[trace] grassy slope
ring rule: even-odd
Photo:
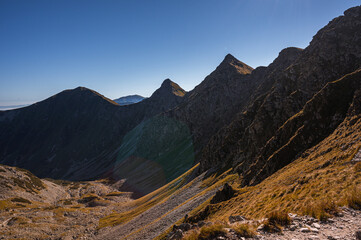
[[[99,222],[99,228],[118,225],[129,221],[150,208],[164,201],[168,198],[177,190],[182,188],[187,187],[190,176],[196,172],[198,168],[199,163],[185,173],[164,186],[149,194],[136,200],[131,202],[128,206],[130,209],[129,211],[117,213],[114,213],[103,218]]]
[[[266,179],[261,183],[252,187],[238,188],[238,195],[228,201],[217,204],[211,205],[212,212],[207,219],[214,221],[217,220],[222,220],[226,221],[230,215],[244,215],[251,218],[261,218],[275,210],[294,212],[301,214],[305,214],[307,209],[311,208],[315,209],[321,204],[325,202],[334,202],[340,205],[346,204],[346,199],[351,192],[361,186],[361,180],[360,163],[356,164],[350,161],[361,147],[361,119],[359,115],[358,117],[348,118],[327,138],[314,147],[308,150],[293,162]],[[192,213],[196,214],[202,210],[198,209]],[[232,185],[237,188],[237,182]]]

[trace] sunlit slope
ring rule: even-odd
[[[243,188],[239,188],[236,196],[228,201],[217,204],[209,205],[211,209],[206,219],[211,220],[225,220],[231,215],[243,215],[250,218],[262,218],[272,211],[277,210],[302,214],[319,214],[322,209],[322,204],[334,202],[340,205],[347,205],[347,197],[351,195],[353,191],[360,191],[361,183],[361,164],[351,160],[360,148],[361,144],[361,132],[356,128],[361,129],[361,122],[359,118],[352,126],[351,118],[342,124],[332,135],[316,146],[309,150],[295,161],[277,172],[256,186]],[[195,216],[205,209],[206,205],[202,210],[196,212],[191,216]],[[239,184],[232,185],[236,188]]]
[[[194,178],[196,172],[197,172],[199,163],[180,176],[169,183],[154,191],[136,200],[129,203],[128,206],[131,210],[124,212],[114,213],[99,220],[99,226],[100,228],[119,225],[119,224],[123,224],[133,219],[149,209],[165,200],[170,196],[176,191],[188,186],[190,181]]]
[[[327,85],[309,101],[299,113],[289,119],[279,130],[277,135],[268,144],[283,146],[268,157],[264,169],[272,169],[272,165],[283,165],[283,167],[255,186],[242,187],[245,181],[241,176],[233,184],[233,188],[237,189],[236,196],[227,201],[214,204],[207,204],[201,209],[195,210],[191,215],[191,219],[198,220],[225,220],[231,215],[242,215],[252,218],[263,218],[269,213],[275,210],[320,216],[327,206],[333,202],[339,205],[347,205],[349,196],[353,194],[360,194],[361,180],[361,166],[360,159],[356,157],[360,155],[361,139],[361,72],[357,71]],[[294,162],[292,155],[280,154],[286,150],[289,152],[310,146],[295,157]],[[337,124],[333,131],[329,132],[333,124]],[[304,116],[309,116],[304,120]]]
[[[143,195],[152,191],[160,187],[174,179],[190,169],[194,162],[194,153],[192,137],[190,131],[187,126],[183,123],[171,118],[159,115],[143,122],[126,134],[119,149],[117,157],[112,174],[116,178],[123,178],[127,179],[126,186],[136,193]]]

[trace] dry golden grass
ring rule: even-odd
[[[109,197],[114,196],[121,196],[125,193],[123,192],[111,192],[105,195],[105,196]]]
[[[346,200],[347,205],[352,208],[354,209],[361,210],[361,189],[355,187],[347,197]]]
[[[327,200],[323,200],[307,206],[303,209],[303,213],[304,215],[308,215],[318,219],[322,221],[327,221],[327,219],[335,215],[340,211],[338,206],[333,200],[329,199]]]
[[[215,223],[215,224],[204,226],[199,230],[198,240],[199,238],[200,240],[207,239],[211,239],[211,238],[221,234],[226,234],[226,230],[224,228],[227,226],[221,223]]]
[[[282,231],[282,227],[288,225],[290,225],[292,221],[290,217],[289,218],[288,213],[280,211],[273,211],[267,216],[268,218],[264,223],[264,230],[271,233],[278,232]]]
[[[199,232],[196,230],[192,230],[190,231],[189,231],[184,235],[183,240],[198,240]]]
[[[232,229],[236,232],[239,237],[250,238],[256,236],[256,231],[255,226],[254,226],[247,224],[240,224],[232,227]]]
[[[188,177],[191,174],[198,168],[198,164],[187,171],[187,172],[171,182],[155,191],[143,197],[131,202],[128,204],[122,204],[132,209],[125,212],[111,214],[99,220],[99,228],[118,225],[129,221],[147,210],[155,205],[160,203],[166,200],[172,193],[186,185]]]
[[[215,236],[224,235],[228,232],[224,229],[229,226],[225,225],[227,224],[219,223],[215,223],[215,224],[203,226],[202,228],[198,229],[191,230],[186,233],[182,239],[185,240],[201,240],[214,239]]]
[[[292,221],[291,219],[286,212],[274,211],[275,212],[271,212],[268,216],[268,222],[273,224],[277,224],[283,226],[290,225]]]
[[[238,189],[236,196],[229,200],[212,206],[212,211],[206,220],[213,221],[226,221],[230,215],[243,215],[249,218],[257,219],[265,217],[269,212],[278,211],[291,212],[302,214],[309,211],[319,218],[328,217],[325,213],[330,214],[336,210],[337,205],[344,205],[348,202],[358,202],[360,197],[357,193],[351,194],[356,187],[361,187],[361,176],[360,165],[350,162],[361,146],[361,119],[354,117],[345,120],[331,135],[314,147],[308,150],[294,161],[266,179],[258,185]],[[194,215],[200,212],[209,204],[204,204],[201,208],[193,212]],[[328,206],[323,203],[334,201],[334,206]],[[211,178],[210,182],[215,181]]]

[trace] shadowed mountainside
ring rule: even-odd
[[[202,171],[215,166],[238,166],[238,171],[241,176],[262,174],[261,180],[270,174],[291,161],[302,149],[295,150],[282,160],[283,164],[268,165],[266,172],[259,173],[252,167],[255,162],[269,161],[264,154],[267,150],[267,157],[277,153],[281,146],[276,144],[270,145],[279,128],[283,126],[287,120],[299,112],[312,97],[323,87],[328,83],[356,70],[361,67],[361,7],[356,7],[345,11],[345,15],[334,19],[316,34],[309,46],[304,51],[299,51],[299,55],[287,64],[283,70],[270,72],[263,78],[261,86],[265,86],[260,91],[256,91],[252,97],[252,101],[241,111],[237,115],[230,125],[224,128],[214,135],[204,149],[200,162]],[[333,119],[330,111],[331,121],[324,133],[317,137],[312,143],[308,143],[303,147],[309,147],[326,137],[341,121],[338,117]],[[301,133],[307,139],[312,134],[312,130]],[[283,140],[284,144],[291,140],[294,134],[287,134],[288,138]],[[279,58],[286,54],[281,52]],[[249,183],[246,179],[245,184]]]
[[[180,102],[185,92],[176,84],[167,79],[153,95],[141,102],[125,106],[120,106],[113,101],[93,91],[83,87],[64,91],[45,100],[25,108],[0,112],[0,142],[1,146],[0,153],[1,163],[25,168],[30,170],[40,177],[48,177],[78,180],[95,178],[107,172],[116,158],[117,150],[121,144],[124,135],[130,130],[143,121],[157,114],[170,109]]]

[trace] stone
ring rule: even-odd
[[[244,217],[239,215],[231,216],[233,215],[229,216],[229,221],[231,224],[237,222],[245,221],[247,219]]]
[[[335,236],[336,237],[332,236],[327,236],[327,239],[330,240],[339,240],[340,238],[341,237]]]
[[[183,234],[182,230],[178,229],[174,232],[172,232],[171,236],[168,238],[171,240],[178,240],[182,239],[183,235]]]
[[[258,226],[257,231],[263,231],[265,225],[263,224],[262,224]]]
[[[309,228],[301,228],[300,231],[301,232],[307,233],[311,231]]]
[[[183,231],[190,231],[188,230],[192,229],[192,225],[188,223],[183,223],[179,225],[178,228],[179,229]]]
[[[295,231],[296,230],[298,226],[294,224],[293,224],[288,227],[290,231]]]
[[[320,238],[318,236],[314,235],[310,236],[307,238],[310,240],[319,240]]]
[[[361,240],[361,230],[357,230],[359,231],[356,231],[355,235],[356,239],[357,240]]]
[[[320,229],[321,228],[320,224],[316,223],[313,223],[311,226],[315,228]]]
[[[206,226],[206,222],[202,221],[199,221],[197,224],[198,227],[200,228],[204,226],[205,224]]]
[[[225,183],[222,190],[217,191],[215,195],[211,200],[210,203],[213,204],[217,203],[231,199],[234,195],[235,191],[233,189],[228,183]]]

